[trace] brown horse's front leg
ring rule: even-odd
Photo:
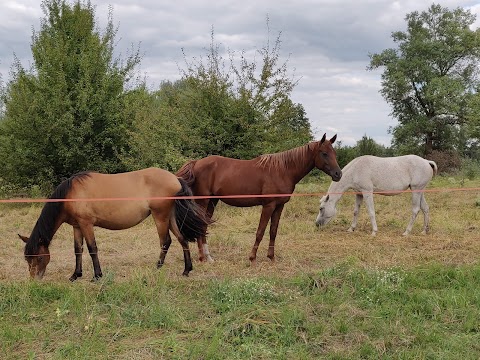
[[[275,257],[274,253],[275,241],[280,219],[284,207],[284,203],[276,207],[271,217],[270,230],[270,238],[269,247],[267,255],[273,262]]]
[[[265,230],[268,223],[275,209],[275,203],[271,203],[263,206],[261,215],[258,228],[256,234],[256,239],[249,258],[253,266],[256,262],[256,256],[259,245],[264,235]]]
[[[76,265],[75,270],[71,277],[68,279],[73,282],[74,281],[81,277],[82,277],[82,264],[83,242],[83,235],[79,227],[74,227],[74,249],[76,261]]]

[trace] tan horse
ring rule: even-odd
[[[220,199],[228,205],[240,207],[262,206],[262,211],[256,235],[256,239],[249,258],[251,262],[255,263],[257,250],[262,239],[267,225],[270,220],[270,242],[267,256],[274,261],[274,245],[280,218],[285,204],[289,201],[297,183],[315,167],[325,172],[335,181],[339,181],[342,176],[342,172],[336,161],[336,153],[332,145],[336,139],[336,134],[329,141],[324,134],[320,141],[312,142],[300,147],[278,153],[263,155],[251,160],[240,160],[217,156],[211,156],[186,163],[176,174],[186,180],[195,196],[211,196],[211,198],[197,199],[201,207],[207,210],[207,214],[211,217],[219,200],[216,196],[227,196]],[[201,260],[213,261],[209,253],[205,235],[197,240]],[[287,196],[260,197],[255,195],[269,195],[271,194],[284,194]]]
[[[76,259],[76,268],[69,281],[73,281],[82,276],[82,262],[83,242],[85,238],[94,267],[94,279],[99,279],[102,275],[94,232],[94,226],[115,230],[127,229],[138,224],[152,214],[160,240],[161,252],[157,267],[162,267],[171,242],[169,230],[177,237],[184,251],[185,268],[183,273],[186,277],[193,268],[187,241],[194,241],[205,234],[205,227],[211,223],[194,201],[187,199],[174,199],[170,197],[191,196],[191,191],[185,182],[166,170],[155,168],[110,175],[91,172],[79,173],[61,183],[49,198],[54,199],[65,199],[65,201],[46,203],[29,238],[19,235],[26,244],[24,253],[28,264],[31,277],[41,279],[50,260],[49,245],[60,224],[67,223],[73,226],[74,234],[74,247]],[[67,200],[79,199],[75,201]]]

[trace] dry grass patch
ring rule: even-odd
[[[438,184],[431,186],[426,196],[430,206],[431,220],[431,232],[426,236],[420,235],[424,216],[420,213],[410,236],[402,236],[411,214],[410,193],[390,197],[375,195],[375,204],[379,231],[376,237],[370,236],[371,226],[366,210],[362,206],[357,229],[354,233],[347,233],[352,217],[354,196],[346,193],[338,204],[338,216],[324,228],[316,229],[314,222],[318,209],[318,196],[294,196],[286,206],[280,222],[275,251],[276,260],[273,264],[266,256],[268,241],[268,230],[258,250],[257,266],[251,268],[248,258],[254,240],[261,208],[235,208],[220,203],[215,213],[216,223],[210,227],[208,242],[215,264],[202,264],[198,262],[196,244],[190,244],[195,266],[190,278],[202,279],[228,277],[242,277],[278,275],[286,277],[332,266],[336,263],[351,260],[367,267],[386,268],[396,266],[412,267],[423,263],[466,264],[477,263],[480,250],[480,211],[474,200],[479,194],[471,191],[449,191],[444,179],[440,179]],[[111,273],[116,280],[129,279],[135,269],[154,268],[159,255],[159,241],[151,218],[131,229],[119,231],[95,229],[100,259],[104,273]],[[0,234],[5,248],[0,257],[0,280],[21,280],[27,278],[27,266],[23,257],[23,243],[17,238],[17,233],[29,235],[41,211],[41,205],[3,205],[0,209]],[[57,233],[50,247],[52,257],[45,276],[46,281],[66,281],[74,270],[73,231],[69,225],[64,224]],[[183,253],[178,243],[174,240],[162,270],[170,276],[179,277],[183,268]],[[327,184],[304,184],[297,187],[297,193],[318,193],[326,190]],[[90,280],[93,275],[90,257],[84,254],[84,279]],[[468,187],[479,186],[474,181]]]

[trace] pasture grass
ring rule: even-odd
[[[310,359],[316,358],[335,359],[480,359],[480,213],[478,205],[479,191],[463,191],[467,188],[478,189],[480,181],[447,177],[435,177],[426,195],[431,214],[431,234],[420,236],[423,219],[420,213],[411,236],[401,237],[410,217],[410,195],[406,194],[390,197],[375,195],[375,203],[379,230],[376,237],[370,237],[371,225],[363,206],[361,210],[357,231],[346,233],[351,221],[354,198],[347,194],[339,201],[337,217],[324,228],[318,229],[313,225],[318,209],[318,196],[296,196],[285,206],[276,243],[276,260],[273,264],[265,257],[269,239],[264,239],[259,248],[257,266],[251,267],[248,260],[261,208],[236,208],[220,205],[215,214],[216,222],[210,229],[209,246],[216,263],[204,264],[196,261],[196,246],[191,244],[194,267],[189,278],[182,277],[183,255],[178,243],[173,243],[162,270],[155,269],[160,247],[151,218],[132,229],[121,231],[95,230],[104,278],[96,283],[89,282],[93,274],[90,258],[84,255],[84,277],[72,284],[67,281],[74,269],[73,232],[70,226],[62,225],[51,245],[52,259],[42,282],[28,280],[22,242],[17,239],[17,233],[28,235],[41,211],[41,205],[30,204],[0,205],[0,232],[3,248],[0,258],[0,350],[3,358],[14,359]],[[299,184],[298,194],[320,193],[326,191],[329,181]]]

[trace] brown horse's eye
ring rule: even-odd
[[[324,152],[322,154],[324,157],[328,157],[328,154],[325,152]]]

